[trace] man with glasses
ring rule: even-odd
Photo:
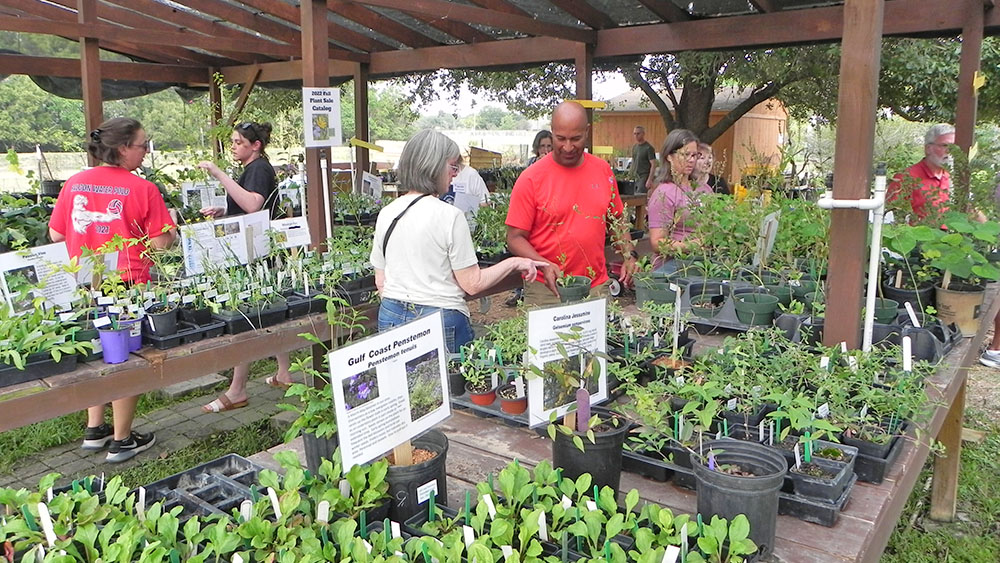
[[[947,169],[951,164],[950,147],[955,143],[955,128],[948,124],[938,124],[931,127],[925,135],[924,153],[925,157],[902,173],[895,175],[887,190],[887,201],[892,202],[901,198],[909,202],[909,206],[903,205],[902,211],[907,214],[913,212],[909,219],[910,223],[923,221],[930,213],[937,215],[946,212],[950,188],[950,176]]]
[[[644,127],[640,126],[635,126],[633,134],[636,143],[631,150],[632,157],[630,174],[636,179],[636,194],[647,193],[652,187],[652,180],[656,167],[656,155],[654,147],[646,140]]]

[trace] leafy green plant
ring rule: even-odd
[[[693,563],[704,561],[714,563],[736,563],[744,560],[743,556],[753,554],[757,549],[757,545],[749,538],[750,526],[746,515],[740,514],[727,524],[726,520],[717,516],[713,516],[711,521],[703,527],[702,534],[697,540],[697,544],[701,553],[695,552],[689,554],[687,560]]]

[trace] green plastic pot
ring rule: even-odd
[[[590,278],[583,276],[567,276],[564,280],[562,285],[557,285],[557,289],[562,303],[566,303],[580,301],[588,297],[590,292],[591,282]]]
[[[760,326],[772,324],[775,310],[777,309],[779,301],[777,297],[772,295],[761,293],[744,293],[735,296],[735,306],[737,317],[741,323],[753,326]]]
[[[676,298],[676,292],[670,289],[670,283],[663,278],[649,277],[643,277],[635,280],[636,305],[639,306],[646,302],[651,301],[655,303],[674,303]]]
[[[801,300],[809,294],[817,291],[818,283],[814,280],[804,277],[799,280],[790,280],[788,284],[792,289],[795,298]]]
[[[882,324],[890,324],[895,321],[899,313],[899,303],[895,300],[883,298],[876,298],[874,307],[875,311],[874,318],[875,322]]]
[[[713,299],[717,295],[700,295],[691,297],[691,311],[697,316],[705,318],[711,318],[715,316],[721,308],[721,306],[713,306]]]
[[[784,285],[765,285],[764,287],[767,293],[778,298],[778,303],[786,307],[790,305],[793,295],[792,288]]]

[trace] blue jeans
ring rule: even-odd
[[[417,318],[429,315],[437,311],[442,311],[445,339],[448,352],[453,353],[458,353],[460,347],[473,340],[474,336],[469,318],[463,313],[457,310],[414,304],[392,299],[382,299],[378,314],[378,328],[379,332],[402,325]]]

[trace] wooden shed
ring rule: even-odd
[[[718,169],[731,184],[741,179],[741,171],[753,164],[760,164],[759,158],[769,158],[771,164],[777,165],[780,158],[779,148],[787,139],[787,112],[780,101],[772,99],[759,104],[741,118],[712,144]],[[647,141],[655,147],[658,154],[668,132],[660,115],[641,91],[637,89],[608,100],[606,109],[595,111],[593,130],[593,145],[610,145],[614,147],[616,154],[628,155],[634,143],[633,134],[634,126],[641,125],[645,128]],[[717,93],[709,121],[710,125],[714,124],[748,96],[747,92],[725,87]]]

